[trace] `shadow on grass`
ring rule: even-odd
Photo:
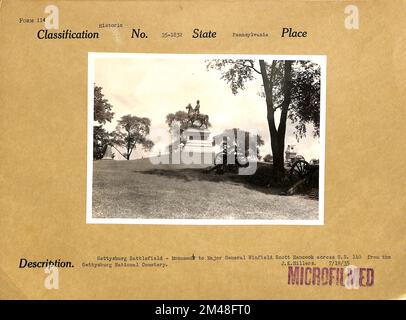
[[[232,173],[228,172],[223,174],[216,174],[215,171],[211,171],[206,168],[178,168],[174,167],[173,169],[155,169],[135,171],[136,173],[154,175],[181,180],[185,182],[198,181],[208,181],[216,183],[224,183],[237,185],[241,185],[247,189],[254,190],[268,194],[279,195],[286,188],[276,187],[268,187],[272,179],[272,166],[268,165],[259,165],[254,175],[238,175],[238,173]]]

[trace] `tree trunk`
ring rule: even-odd
[[[283,143],[281,146],[279,139],[279,137],[274,137],[276,138],[271,138],[272,149],[273,157],[273,167],[275,171],[275,174],[279,175],[283,174],[285,169],[284,166],[284,147]]]
[[[126,158],[128,160],[130,160],[130,154],[131,156],[130,151],[130,143],[127,143],[127,147]]]
[[[272,93],[273,83],[272,83],[275,70],[276,66],[276,60],[273,61],[271,67],[271,73],[269,77],[266,69],[266,65],[264,60],[259,60],[260,67],[264,88],[266,100],[267,110],[267,117],[271,140],[271,146],[273,158],[273,164],[274,172],[277,176],[284,171],[284,156],[283,158],[284,146],[281,146],[278,131],[275,124],[275,110],[274,110]]]
[[[284,172],[284,157],[285,143],[286,127],[287,117],[289,106],[291,102],[291,67],[292,61],[285,61],[284,66],[284,72],[283,89],[284,99],[281,106],[281,113],[280,120],[278,128],[278,137],[277,135],[279,153],[277,154],[279,167],[277,168]]]
[[[127,131],[127,144],[126,148],[127,150],[126,155],[126,159],[129,160],[130,158],[131,153],[130,155],[131,144],[130,133],[128,129]]]

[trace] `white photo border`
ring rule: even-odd
[[[147,53],[119,53],[97,52],[88,52],[88,103],[87,108],[88,112],[87,121],[87,186],[86,209],[86,224],[129,224],[152,225],[309,225],[324,225],[324,197],[325,165],[326,123],[326,89],[327,55],[273,55],[269,54],[265,55],[251,54],[181,54]],[[159,57],[177,59],[199,58],[204,59],[246,59],[246,58],[286,60],[309,60],[318,63],[321,68],[320,109],[320,147],[319,170],[319,218],[316,220],[252,219],[155,219],[123,218],[93,218],[92,211],[93,164],[93,120],[94,114],[93,110],[94,106],[94,63],[96,58],[142,58],[145,57]]]

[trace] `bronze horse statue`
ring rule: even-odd
[[[209,123],[209,116],[204,114],[199,114],[196,118],[197,122],[198,120],[200,124],[199,128],[201,128],[203,125],[206,129],[208,128],[210,124]]]
[[[192,107],[190,103],[186,106],[186,108],[188,112],[188,124],[189,122],[191,127],[195,127],[202,128],[203,126],[207,129],[210,125],[209,120],[209,116],[204,114],[200,114],[200,101],[198,100],[195,108]],[[199,124],[200,125],[195,125],[196,120]]]

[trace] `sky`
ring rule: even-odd
[[[196,100],[200,100],[200,112],[209,115],[209,120],[212,125],[210,129],[212,135],[220,133],[225,129],[236,128],[252,132],[257,132],[265,140],[265,145],[260,148],[260,154],[264,156],[271,152],[270,141],[270,136],[267,123],[265,99],[260,96],[261,84],[260,76],[246,84],[246,89],[234,96],[229,86],[221,77],[220,71],[206,68],[207,62],[200,57],[182,56],[173,57],[144,56],[124,57],[96,57],[94,64],[94,81],[96,85],[102,87],[102,92],[113,107],[114,117],[111,123],[107,123],[104,127],[109,131],[113,131],[120,117],[127,114],[151,118],[151,132],[149,138],[156,144],[150,152],[141,152],[138,148],[132,158],[138,158],[142,156],[156,155],[160,152],[164,153],[168,142],[168,127],[165,121],[167,114],[182,110],[186,111],[185,107],[190,103],[195,107]],[[304,156],[307,161],[319,158],[319,138],[313,138],[312,131],[308,129],[308,136],[297,142],[294,133],[294,126],[288,119],[285,146],[294,144],[297,153]]]

